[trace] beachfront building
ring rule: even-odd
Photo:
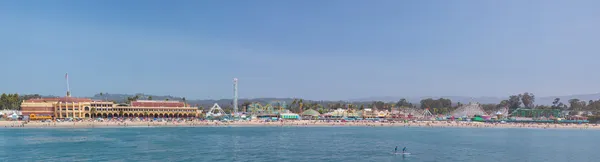
[[[84,115],[84,108],[86,104],[92,102],[92,100],[87,98],[62,97],[61,97],[59,98],[43,98],[24,100],[21,105],[22,112],[24,116],[28,116],[33,115],[42,116],[63,117],[61,118],[70,117],[79,117]]]
[[[383,111],[378,111],[376,116],[378,117],[376,118],[384,118],[391,117],[390,113],[386,110],[381,110]]]
[[[91,116],[98,117],[106,118],[117,117],[143,117],[160,118],[164,118],[168,117],[171,118],[178,117],[176,118],[198,117],[201,112],[197,107],[191,107],[183,102],[177,101],[164,101],[142,100],[132,101],[130,105],[120,104],[112,104],[112,107],[110,104],[106,107],[98,106],[101,105],[105,105],[102,103],[98,103],[98,105],[92,106],[89,112]]]
[[[548,118],[552,118],[559,117],[557,118],[563,117],[561,110],[557,109],[534,109],[522,108],[518,108],[511,113],[511,117],[517,117],[534,118],[538,118],[543,117]]]
[[[300,116],[300,115],[293,113],[281,113],[283,114],[279,114],[281,119],[286,119],[291,120],[289,119],[296,120],[301,119]]]
[[[132,101],[131,104],[118,104],[111,102],[94,100],[87,98],[61,97],[63,98],[43,98],[26,100],[21,104],[23,115],[28,116],[34,115],[37,116],[51,116],[58,119],[71,118],[85,118],[100,117],[104,118],[121,117],[185,117],[197,117],[202,112],[196,107],[191,107],[183,102],[177,101],[160,101],[144,100]]]
[[[317,111],[313,109],[309,109],[301,113],[303,119],[318,119],[318,118],[321,114]]]
[[[364,118],[372,118],[376,117],[377,114],[376,113],[373,109],[369,108],[365,108],[362,112],[363,119]]]

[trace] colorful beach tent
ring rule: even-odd
[[[283,119],[298,119],[300,118],[298,114],[290,113],[282,113],[284,114],[280,114],[280,117]]]
[[[312,117],[316,116],[318,116],[321,114],[317,111],[312,109],[311,109],[304,111],[302,114],[302,116],[314,116]]]

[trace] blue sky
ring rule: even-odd
[[[443,1],[351,0],[303,1],[262,0],[252,1],[176,1],[136,0],[70,1],[59,0],[55,1],[0,1],[0,64],[3,68],[0,92],[63,95],[65,90],[64,73],[69,72],[72,94],[76,96],[90,96],[98,92],[119,93],[141,93],[182,96],[192,99],[218,99],[232,97],[232,77],[240,78],[239,93],[242,98],[271,97],[299,97],[311,99],[337,100],[377,96],[507,96],[515,93],[532,92],[538,96],[565,95],[599,92],[600,77],[597,73],[600,57],[600,9],[600,1],[587,0],[571,1],[548,0],[468,1]]]

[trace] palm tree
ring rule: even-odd
[[[127,97],[126,102],[128,104],[132,103],[131,102],[136,100],[135,97]]]
[[[294,99],[291,104],[290,107],[291,111],[297,103],[299,101],[296,99]],[[299,112],[299,111],[298,110],[298,112]]]
[[[93,117],[91,118],[95,118],[96,116],[95,117],[96,113],[96,108],[94,107],[93,106],[90,110],[91,115],[89,115]]]
[[[303,104],[303,99],[300,99],[299,101],[299,105],[300,115],[303,111],[303,107],[304,103]]]
[[[122,111],[124,110],[120,110],[119,112],[119,116],[122,117],[123,117],[124,112]]]

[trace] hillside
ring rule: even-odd
[[[443,98],[450,99],[454,103],[460,102],[463,103],[473,102],[477,102],[485,104],[496,104],[503,100],[508,99],[508,97],[476,97],[454,96],[425,96],[421,97],[405,97],[409,102],[418,104],[422,99],[432,98],[436,99],[439,98]],[[555,98],[560,98],[561,102],[565,103],[571,99],[579,99],[583,101],[596,100],[600,99],[600,93],[596,93],[594,94],[581,94],[577,95],[555,96],[541,97],[537,97],[535,103],[537,105],[551,105]],[[393,102],[397,102],[401,97],[391,97],[387,96],[385,97],[373,97],[357,99],[353,99],[350,101],[357,102],[376,101]]]
[[[422,99],[433,98],[446,98],[451,100],[454,104],[458,102],[464,103],[477,102],[485,104],[490,103],[499,103],[500,101],[509,98],[491,97],[476,97],[454,96],[424,96],[422,97],[407,97],[406,99],[410,102],[418,105]],[[120,102],[125,102],[128,97],[133,97],[138,95],[140,99],[147,99],[151,96],[153,100],[177,100],[182,101],[184,97],[179,97],[167,95],[151,95],[139,93],[134,95],[128,94],[97,94],[91,97],[92,99],[105,100]],[[595,94],[586,94],[562,96],[552,96],[536,98],[535,104],[540,105],[549,105],[553,102],[555,98],[560,98],[563,103],[565,103],[570,99],[576,98],[584,101],[600,99],[600,93]],[[222,108],[232,107],[232,99],[206,100],[195,100],[187,99],[186,102],[192,105],[197,105],[206,109],[212,107],[213,103],[218,103]],[[403,97],[391,97],[373,97],[349,100],[354,104],[370,104],[374,101],[396,102]],[[256,98],[252,99],[239,99],[237,103],[242,104],[245,102],[259,102],[265,104],[274,101],[285,101],[288,105],[292,103],[293,98]],[[341,102],[339,101],[313,101],[305,100],[305,103],[312,102],[317,102],[324,105],[331,103]]]

